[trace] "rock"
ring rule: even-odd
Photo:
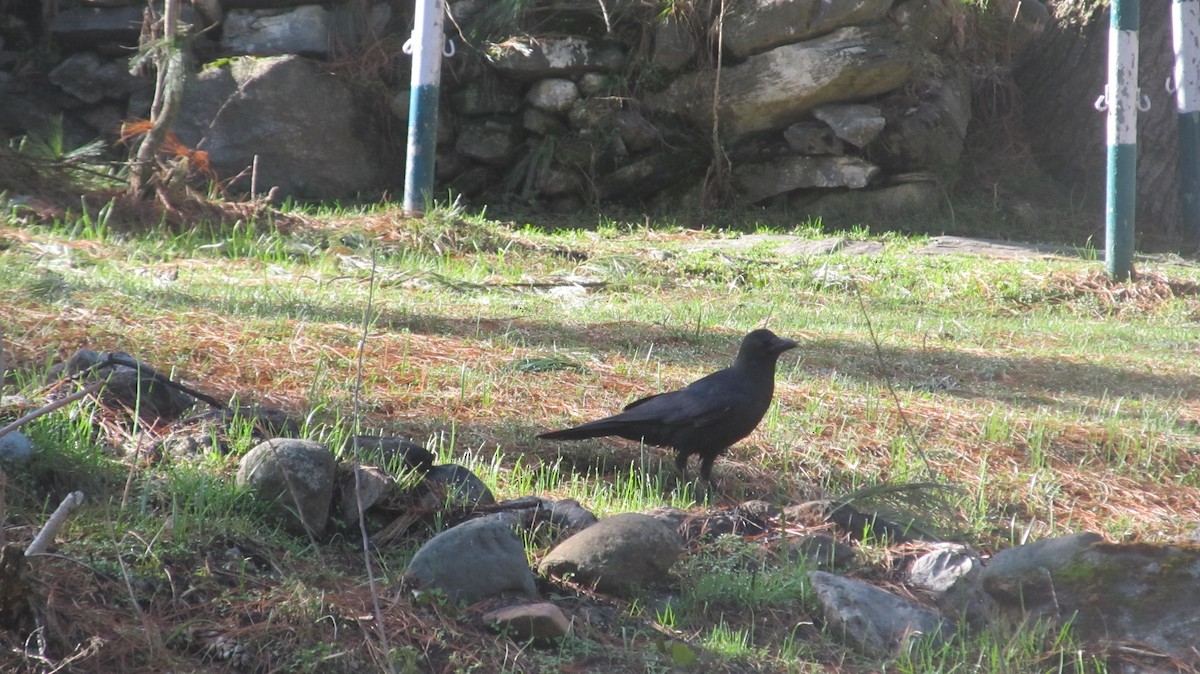
[[[488,118],[483,120],[474,120],[464,123],[455,145],[456,152],[465,157],[491,164],[502,165],[512,160],[521,141],[521,129],[511,121],[494,118]]]
[[[935,549],[922,555],[914,560],[908,571],[908,582],[917,587],[942,594],[963,577],[974,570],[982,568],[982,562],[978,555],[961,545],[953,544],[937,544]]]
[[[137,89],[147,86],[148,81],[129,74],[127,62],[117,62],[104,59],[92,51],[73,54],[48,73],[48,79],[64,91],[84,102],[93,104],[105,99],[122,99]]]
[[[527,95],[527,99],[534,108],[551,113],[560,113],[568,111],[580,97],[580,93],[576,83],[568,79],[558,78],[549,78],[537,81],[530,89]]]
[[[787,127],[784,132],[784,139],[795,153],[806,155],[844,155],[844,148],[842,142],[828,125],[805,122],[798,122]]]
[[[116,46],[136,49],[141,29],[145,7],[139,4],[124,6],[102,7],[64,7],[54,13],[49,25],[49,32],[59,46],[71,51],[79,51],[100,46]],[[191,4],[185,4],[181,7],[180,22],[194,24],[197,18]]]
[[[650,65],[667,72],[678,71],[688,64],[694,57],[697,49],[695,32],[679,17],[669,16],[656,22],[654,29],[654,39]]]
[[[147,364],[137,360],[127,353],[120,352],[102,353],[87,349],[79,349],[65,364],[52,368],[47,376],[53,379],[72,377],[92,369],[80,378],[82,382],[106,381],[99,398],[107,405],[126,408],[137,413],[147,419],[177,419],[196,402],[192,397],[165,383],[166,377]],[[111,363],[102,367],[96,367],[111,357],[133,365]]]
[[[395,479],[384,470],[374,466],[358,466],[358,487],[356,491],[356,481],[353,466],[349,464],[341,464],[338,471],[337,492],[338,515],[347,523],[354,523],[358,521],[360,494],[363,514],[367,512],[375,505],[386,502],[400,491]]]
[[[824,570],[829,569],[845,569],[854,565],[857,561],[857,554],[853,548],[829,536],[822,534],[815,534],[806,536],[795,542],[788,545],[786,552],[787,558],[794,561],[802,561],[811,564],[811,568]]]
[[[682,552],[682,541],[675,531],[653,517],[636,513],[626,513],[606,518],[572,536],[551,550],[538,566],[541,575],[572,576],[576,581],[594,586],[598,591],[619,596],[628,596],[635,588],[669,581],[668,571]]]
[[[526,130],[541,136],[560,136],[568,130],[566,123],[557,116],[532,107],[525,109],[522,115],[522,127]]]
[[[491,58],[492,66],[502,74],[527,81],[551,77],[565,77],[591,71],[618,72],[625,65],[625,55],[620,47],[615,44],[574,36],[562,37],[545,37],[535,40],[512,38],[504,42],[504,50]]]
[[[489,505],[495,503],[495,498],[487,485],[468,469],[456,464],[444,464],[431,468],[426,474],[422,486],[425,492],[420,499],[420,506],[431,509],[444,508],[450,505],[463,506]]]
[[[884,130],[869,147],[872,158],[882,166],[895,171],[910,171],[931,170],[937,172],[951,172],[958,164],[971,115],[971,92],[969,75],[960,68],[930,82],[917,96],[915,105],[906,96],[893,102],[885,100],[884,115],[887,121]]]
[[[680,180],[693,172],[695,157],[678,151],[665,151],[657,153],[652,153],[627,164],[604,176],[600,181],[600,191],[603,196],[621,201],[635,200],[648,197],[673,185],[679,184]]]
[[[276,186],[280,197],[336,199],[377,188],[384,183],[383,150],[377,142],[369,143],[359,136],[361,114],[350,91],[324,67],[300,56],[237,57],[218,67],[208,67],[189,80],[174,131],[183,143],[207,151],[214,170],[224,179],[246,172],[232,187],[248,191],[250,183],[249,169],[258,155],[258,190],[263,195]],[[297,101],[321,101],[322,105],[297,105]]]
[[[527,641],[531,639],[550,640],[571,634],[571,623],[561,609],[549,602],[516,605],[489,611],[483,615],[483,621],[498,631],[507,634],[518,641]]]
[[[606,130],[614,127],[617,114],[620,107],[619,103],[610,99],[597,97],[578,100],[571,108],[568,115],[569,122],[573,129],[595,129]]]
[[[811,217],[819,217],[828,224],[849,226],[867,220],[885,223],[907,219],[917,215],[937,213],[945,202],[945,190],[933,174],[912,174],[912,180],[900,175],[892,175],[893,184],[861,190],[823,194],[813,198],[812,192],[798,193],[795,199],[789,199],[788,208]]]
[[[882,116],[880,109],[874,106],[857,104],[825,104],[814,109],[813,114],[817,119],[827,124],[839,138],[857,147],[862,148],[875,139],[884,128],[886,121]]]
[[[413,557],[406,571],[421,587],[441,590],[452,601],[461,601],[470,604],[495,596],[513,594],[531,598],[536,596],[535,578],[529,568],[523,546],[511,528],[498,520],[480,519],[465,522],[442,532],[423,545]]]
[[[461,89],[452,94],[455,110],[465,116],[472,117],[479,117],[491,115],[510,115],[521,109],[522,99],[512,82],[501,80],[488,72],[482,76],[473,78]]]
[[[1130,642],[1177,659],[1184,669],[1200,668],[1200,654],[1194,648],[1200,628],[1200,548],[1193,546],[1106,543],[1096,534],[1083,533],[1003,550],[995,554],[982,573],[981,584],[1003,609],[1026,620],[1042,616],[1071,624],[1073,637],[1082,641]]]
[[[18,431],[12,431],[0,437],[0,470],[21,470],[29,464],[33,451],[33,445],[26,435]]]
[[[630,152],[636,153],[651,149],[660,143],[662,135],[659,129],[638,112],[631,110],[621,110],[616,113],[613,121],[625,145]]]
[[[805,42],[782,46],[747,59],[744,63],[727,67],[723,75],[717,110],[723,135],[735,137],[761,130],[784,128],[820,104],[866,98],[891,91],[906,83],[913,69],[912,60],[898,44],[877,34],[857,28],[845,28],[825,37]],[[680,76],[662,92],[647,96],[645,102],[651,110],[683,115],[702,127],[711,127],[713,79],[712,72],[692,72]]]
[[[588,72],[579,77],[577,83],[580,91],[583,96],[589,97],[608,93],[615,87],[611,76],[597,72]]]
[[[941,0],[906,0],[899,3],[891,12],[891,18],[898,25],[900,34],[906,41],[925,51],[937,53],[951,47],[956,12],[962,12],[961,8]]]
[[[330,52],[331,22],[329,12],[320,5],[310,4],[288,9],[270,9],[258,10],[234,9],[227,12],[222,32],[221,47],[228,53],[241,55],[270,56],[289,54],[300,54],[326,57]]]
[[[935,646],[947,637],[949,630],[945,620],[937,613],[867,583],[820,571],[813,571],[808,575],[831,631],[840,631],[848,643],[869,657],[891,658],[908,651],[916,640],[931,640]]]
[[[389,469],[394,475],[406,471],[415,471],[423,473],[431,469],[437,457],[425,447],[406,438],[382,436],[359,435],[348,438],[342,448],[342,456],[349,456],[357,445],[360,461],[379,465]]]
[[[866,187],[874,177],[880,173],[880,168],[860,158],[847,156],[829,156],[817,157],[793,156],[770,162],[735,167],[733,174],[735,183],[746,202],[756,203],[770,197],[804,188],[829,188],[844,187],[859,189]]]
[[[891,8],[892,0],[750,0],[733,4],[724,21],[723,34],[723,46],[733,57],[742,58],[778,46],[795,43],[846,26],[868,24],[880,18]]]
[[[323,445],[314,441],[295,439],[273,439],[261,443],[253,448],[242,458],[236,479],[237,487],[252,489],[260,499],[275,502],[286,529],[295,534],[303,534],[306,530],[314,536],[322,536],[328,523],[333,491],[336,464],[332,453]]]

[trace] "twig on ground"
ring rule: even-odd
[[[0,437],[22,426],[39,417],[49,413],[96,392],[106,384],[102,381],[97,381],[70,395],[50,403],[27,414],[8,425],[0,429]]]
[[[81,491],[75,491],[67,495],[43,526],[25,551],[25,557],[45,553],[58,530],[66,520],[69,514],[83,502],[85,494]]]

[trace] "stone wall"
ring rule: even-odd
[[[942,201],[945,184],[954,179],[971,114],[971,75],[959,59],[963,4],[950,0],[733,0],[721,16],[718,2],[643,2],[639,0],[526,0],[522,3],[454,0],[446,26],[457,53],[444,62],[437,168],[438,199],[450,192],[475,203],[506,203],[564,211],[608,203],[663,209],[694,205],[783,205],[818,213],[852,203],[876,205],[884,210],[928,208]],[[357,0],[320,5],[286,0],[198,0],[185,7],[195,64],[176,131],[181,142],[208,152],[215,170],[234,192],[247,191],[255,156],[259,191],[275,188],[277,195],[325,199],[398,193],[403,181],[409,59],[399,51],[412,23],[412,3]],[[121,4],[122,0],[74,0],[49,17],[9,14],[0,49],[0,131],[9,136],[35,130],[54,114],[64,114],[64,132],[78,142],[97,135],[114,140],[122,119],[146,117],[153,77],[129,74],[130,55],[137,43],[146,3]],[[522,6],[516,16],[501,16],[503,8]],[[22,55],[41,48],[42,62]]]

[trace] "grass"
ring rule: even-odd
[[[1085,529],[1119,540],[1164,541],[1186,537],[1200,501],[1200,356],[1193,337],[1200,319],[1200,268],[1170,259],[1142,262],[1139,282],[1109,286],[1089,259],[998,260],[918,254],[927,238],[859,229],[844,235],[883,242],[879,255],[787,257],[769,243],[726,253],[699,245],[749,232],[828,236],[818,222],[700,230],[606,220],[586,229],[504,223],[449,207],[416,222],[386,208],[301,210],[224,227],[122,231],[96,206],[50,225],[31,225],[11,211],[0,231],[0,303],[11,387],[34,393],[48,365],[83,347],[128,352],[215,396],[283,408],[306,421],[305,435],[337,444],[350,433],[358,343],[367,317],[360,428],[427,441],[442,461],[467,465],[503,499],[529,494],[576,499],[601,516],[664,505],[701,510],[761,498],[783,505],[855,493],[987,551]],[[253,671],[381,671],[386,657],[401,671],[665,671],[695,656],[705,671],[1105,671],[1103,661],[1043,626],[959,637],[891,662],[869,662],[823,631],[804,572],[766,541],[720,540],[691,549],[678,567],[679,594],[663,606],[650,594],[634,605],[608,604],[609,616],[551,649],[531,649],[489,632],[466,610],[405,593],[399,577],[420,540],[376,551],[392,653],[377,650],[360,549],[340,536],[317,548],[277,531],[262,506],[232,486],[238,457],[254,444],[248,426],[231,439],[231,450],[153,464],[125,457],[81,406],[26,427],[39,452],[27,475],[11,476],[4,492],[7,540],[21,540],[72,489],[86,490],[90,503],[60,537],[63,556],[39,565],[72,629],[56,658],[77,658],[79,671],[203,671],[219,649],[241,648]],[[677,481],[668,453],[619,441],[553,443],[535,440],[537,432],[606,414],[643,395],[686,383],[729,362],[740,335],[761,324],[803,343],[780,362],[775,405],[757,431],[715,464],[722,493],[700,505],[693,485]],[[950,490],[903,493],[888,486],[930,480]],[[531,561],[548,542],[529,537]],[[9,651],[15,671],[32,670]],[[868,560],[892,554],[866,548]]]

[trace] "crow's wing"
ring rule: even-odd
[[[619,416],[622,420],[631,422],[650,421],[674,427],[698,427],[724,422],[732,411],[746,399],[742,387],[723,385],[725,378],[714,377],[723,371],[697,381],[683,389],[649,396],[635,401],[627,405]]]

